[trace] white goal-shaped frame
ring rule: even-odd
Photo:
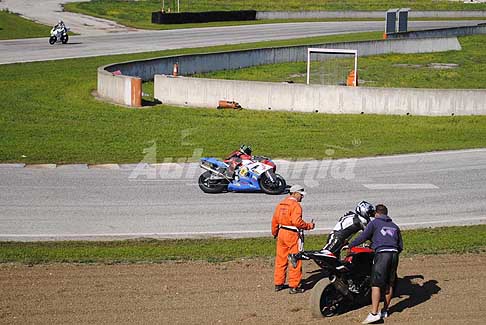
[[[311,84],[310,83],[310,66],[311,60],[310,60],[312,51],[313,52],[325,53],[340,54],[354,54],[354,80],[353,84],[357,86],[357,74],[358,54],[358,50],[344,49],[319,48],[308,48],[307,55],[307,85]]]

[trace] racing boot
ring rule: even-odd
[[[229,179],[234,179],[236,174],[236,167],[232,162],[226,169],[224,175]]]
[[[300,252],[296,254],[290,254],[288,255],[288,259],[294,269],[295,267],[296,269],[297,265],[298,260],[307,260],[311,259],[306,255],[305,256],[305,252]]]
[[[293,294],[302,293],[305,291],[303,288],[299,287],[290,287],[289,290],[289,294]]]
[[[235,174],[234,168],[233,170],[231,167],[225,170],[224,175],[225,176],[229,179],[233,179]]]

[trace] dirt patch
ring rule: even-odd
[[[0,323],[6,324],[129,323],[185,324],[231,324],[241,322],[253,324],[285,324],[360,323],[369,311],[368,306],[335,317],[318,320],[312,318],[307,305],[310,292],[299,295],[289,295],[287,291],[273,292],[273,260],[241,260],[233,262],[215,264],[200,262],[193,262],[134,265],[46,265],[35,266],[0,265]],[[461,256],[454,255],[402,258],[399,269],[400,281],[398,291],[399,296],[392,301],[391,315],[386,323],[419,323],[436,324],[453,323],[484,324],[486,320],[486,254]],[[305,262],[304,279],[311,277],[316,267],[310,262]]]
[[[391,65],[394,67],[405,68],[420,68],[424,67],[429,68],[441,70],[454,69],[459,67],[459,64],[451,63],[431,63],[426,65],[418,64],[395,64]]]

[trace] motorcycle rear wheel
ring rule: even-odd
[[[69,37],[66,33],[66,35],[61,36],[61,40],[62,44],[66,44],[68,42],[69,38]]]
[[[263,192],[267,194],[275,195],[283,193],[285,190],[287,185],[285,180],[282,176],[278,174],[274,174],[274,176],[276,180],[275,182],[271,182],[269,178],[268,178],[266,174],[263,174],[260,179],[260,186]]]
[[[51,36],[49,39],[49,44],[53,45],[54,44],[56,43],[57,39],[57,37],[55,36]]]
[[[309,302],[312,315],[317,318],[330,317],[336,315],[338,312],[342,298],[342,294],[338,291],[328,278],[322,278],[313,288],[310,297]]]
[[[219,180],[212,180],[210,179],[211,175],[211,172],[207,171],[200,175],[198,182],[198,184],[201,190],[206,193],[211,193],[211,194],[224,192],[223,191],[227,188],[228,183],[227,181],[223,179]]]

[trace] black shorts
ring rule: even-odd
[[[399,259],[397,252],[379,252],[375,254],[372,268],[371,279],[371,285],[382,288],[393,287],[395,284],[397,276],[397,271]]]

